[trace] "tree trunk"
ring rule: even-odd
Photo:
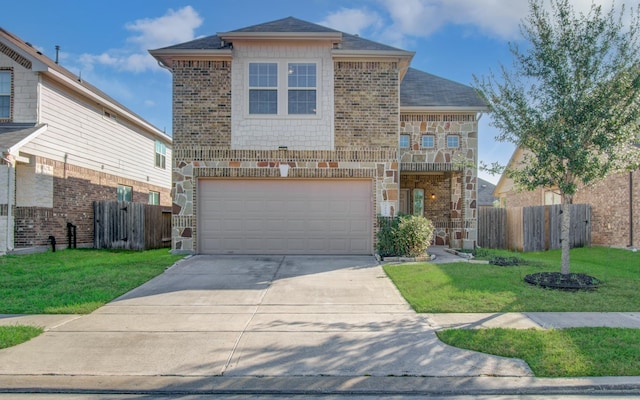
[[[565,275],[569,274],[570,270],[570,237],[571,215],[571,201],[563,196],[562,209],[561,234],[562,265],[561,269],[561,273]]]

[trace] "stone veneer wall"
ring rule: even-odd
[[[410,148],[400,149],[401,187],[425,187],[425,217],[433,219],[436,229],[436,243],[449,245],[458,248],[473,248],[477,242],[477,169],[478,127],[475,114],[401,114],[400,119],[400,134],[410,135]],[[438,194],[435,202],[430,202],[429,194],[436,191],[437,184],[443,184],[450,189],[440,200]],[[435,148],[421,148],[421,139],[422,135],[433,135],[435,139]],[[446,148],[447,135],[457,135],[459,139],[459,148]],[[430,204],[436,207],[436,211],[429,211]],[[405,185],[404,179],[409,180]]]
[[[335,62],[335,150],[311,150],[315,144],[310,143],[307,150],[245,150],[231,149],[231,135],[230,114],[231,94],[227,87],[230,82],[229,71],[231,66],[230,62],[210,62],[180,61],[173,64],[174,81],[173,206],[172,250],[180,252],[197,253],[197,182],[198,178],[253,177],[280,179],[302,178],[309,179],[328,179],[371,178],[374,183],[372,224],[383,207],[395,214],[397,209],[399,176],[397,146],[397,132],[399,120],[398,91],[398,63],[374,62]],[[288,178],[280,178],[279,166],[283,162],[290,166]],[[218,90],[198,88],[211,82],[220,82],[224,89]],[[201,94],[207,91],[212,92],[210,99]],[[207,108],[215,111],[205,117]]]
[[[49,245],[48,236],[53,235],[58,243],[66,243],[66,222],[76,225],[77,245],[93,245],[94,216],[93,211],[93,202],[105,200],[112,201],[117,200],[117,185],[121,184],[133,187],[133,202],[148,203],[148,191],[155,191],[160,192],[161,205],[170,206],[171,202],[169,189],[159,187],[143,182],[139,182],[96,171],[91,170],[36,156],[36,164],[46,166],[53,170],[53,184],[52,188],[53,208],[33,206],[15,206],[15,247],[19,248]]]

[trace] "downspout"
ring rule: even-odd
[[[632,170],[629,174],[629,216],[630,226],[629,243],[629,247],[634,247],[634,220],[633,216],[634,212],[633,207],[634,196],[633,195],[633,173]]]
[[[13,251],[13,245],[11,232],[13,231],[12,220],[12,208],[13,206],[12,202],[14,194],[12,190],[12,162],[8,159],[3,157],[2,160],[7,163],[7,215],[6,237],[5,235],[6,243],[6,252]]]

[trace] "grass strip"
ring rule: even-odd
[[[0,349],[3,349],[23,343],[39,335],[43,332],[43,328],[20,325],[13,325],[11,326],[0,326]]]
[[[558,330],[539,330],[533,329],[523,330],[495,328],[496,329],[459,330],[455,329],[439,331],[437,335],[443,342],[456,347],[506,357],[521,359],[528,363],[536,377],[624,376],[640,376],[640,330],[624,328],[574,328]]]

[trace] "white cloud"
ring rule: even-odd
[[[463,27],[471,27],[477,29],[479,33],[505,40],[513,40],[519,37],[519,26],[523,19],[527,17],[529,11],[528,2],[523,0],[404,0],[378,0],[390,20],[384,35],[388,38],[387,43],[391,42],[398,45],[405,41],[407,36],[420,37],[427,37],[446,25],[455,25]],[[577,12],[588,13],[592,0],[572,0],[571,4]],[[608,12],[613,4],[618,11],[622,2],[611,0],[593,0],[596,4],[601,5],[604,13]],[[546,8],[550,10],[549,0],[545,1]]]
[[[126,29],[138,33],[136,35],[127,40],[137,44],[141,50],[155,49],[178,43],[185,42],[194,39],[194,31],[202,24],[203,20],[190,5],[176,11],[169,9],[167,13],[161,17],[153,19],[139,19],[132,23],[126,25]]]
[[[106,66],[121,71],[138,73],[158,68],[156,60],[148,54],[147,50],[159,48],[174,44],[192,40],[195,36],[195,29],[201,25],[203,20],[191,6],[187,6],[176,11],[169,9],[165,15],[155,18],[140,19],[126,25],[126,29],[135,33],[125,41],[134,44],[134,48],[126,46],[118,49],[111,49],[100,54],[83,54],[79,56],[78,61],[81,65],[82,70],[93,70],[96,65]]]
[[[372,29],[380,29],[383,25],[383,20],[377,13],[366,9],[353,9],[341,8],[341,9],[328,15],[323,21],[319,22],[320,25],[326,26],[346,33],[362,35],[365,30]]]

